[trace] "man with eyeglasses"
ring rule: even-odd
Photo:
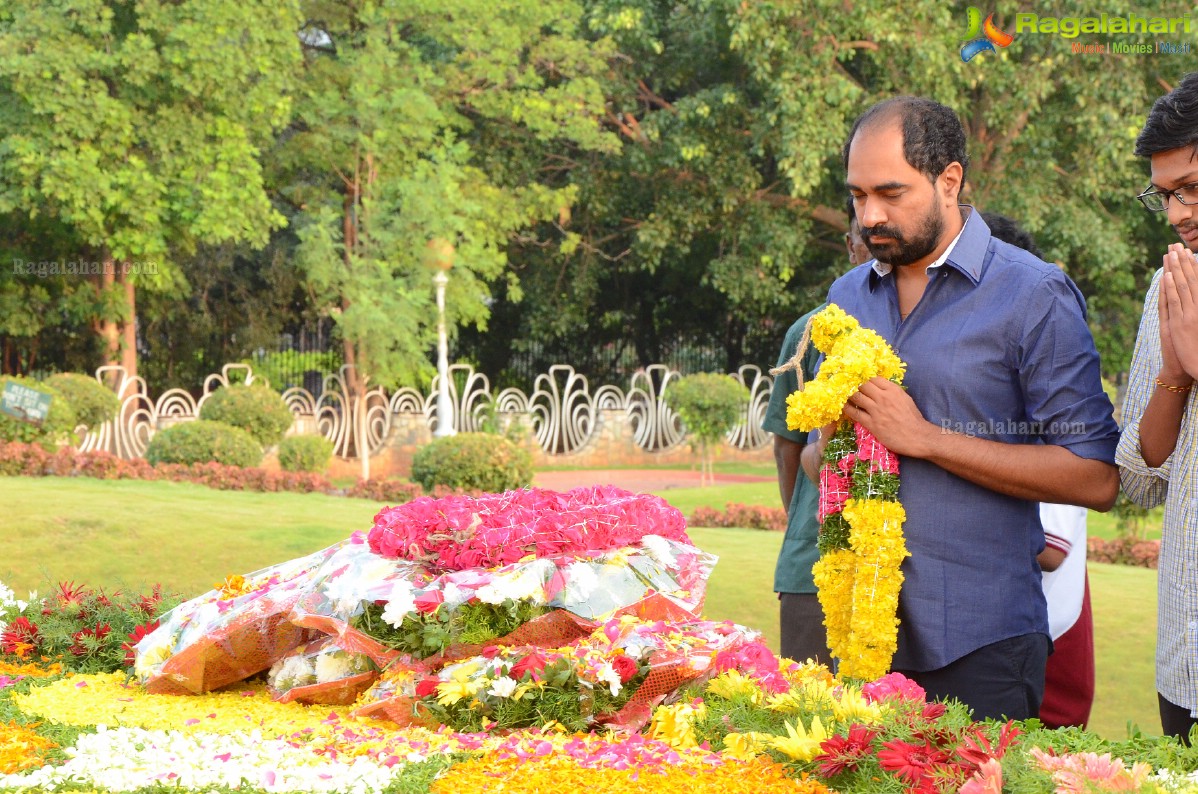
[[[1192,728],[1198,725],[1198,579],[1193,562],[1198,558],[1198,423],[1193,409],[1192,388],[1198,373],[1198,271],[1192,251],[1198,243],[1198,72],[1186,75],[1176,88],[1155,102],[1136,141],[1135,154],[1149,159],[1152,185],[1137,197],[1149,211],[1163,212],[1183,242],[1170,245],[1148,291],[1134,350],[1122,413],[1124,426],[1116,456],[1123,488],[1131,499],[1145,508],[1165,504],[1159,563],[1156,683],[1163,732],[1190,744]]]

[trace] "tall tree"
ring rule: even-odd
[[[1155,97],[1190,67],[1175,56],[1083,56],[1072,51],[1077,38],[1022,32],[1008,45],[963,62],[959,51],[968,34],[968,3],[914,2],[897,6],[873,0],[588,0],[585,18],[589,36],[610,37],[618,47],[605,89],[610,96],[607,122],[623,142],[619,153],[557,151],[557,179],[580,190],[569,227],[551,231],[577,237],[575,245],[543,248],[536,239],[512,253],[524,295],[502,297],[494,313],[541,368],[555,360],[582,360],[592,373],[614,372],[621,357],[642,365],[661,360],[677,342],[723,350],[730,370],[742,362],[771,363],[789,320],[822,299],[830,282],[846,265],[839,242],[846,225],[841,150],[853,119],[871,103],[901,93],[928,95],[956,109],[966,124],[973,161],[965,198],[979,206],[1012,214],[1033,232],[1049,257],[1067,270],[1090,299],[1090,319],[1109,373],[1125,366],[1143,287],[1167,230],[1127,198],[1145,185],[1145,166],[1130,154],[1138,123]],[[1092,6],[1072,0],[1038,6],[1039,16],[1093,17]],[[489,372],[509,362],[510,348],[474,339]],[[1190,15],[1184,3],[1133,8],[1141,17]],[[1015,2],[989,5],[999,26],[1014,32]],[[1115,42],[1150,43],[1160,35],[1106,35]],[[1195,42],[1198,29],[1171,38]]]
[[[81,0],[69,3],[12,0],[0,8],[0,213],[21,210],[31,215],[48,212],[68,225],[103,265],[92,281],[100,310],[95,318],[109,363],[122,362],[131,375],[136,375],[136,287],[182,295],[187,289],[187,276],[172,259],[173,252],[190,253],[198,244],[246,241],[262,246],[282,220],[264,194],[259,149],[290,116],[290,90],[299,59],[297,3],[292,0]]]
[[[278,158],[295,176],[285,194],[302,212],[296,228],[301,241],[297,261],[323,308],[337,323],[346,363],[363,478],[370,476],[364,424],[368,387],[427,381],[430,371],[427,355],[437,318],[432,303],[432,272],[424,256],[428,242],[443,239],[456,249],[446,308],[453,323],[486,324],[490,283],[504,275],[508,240],[519,230],[567,211],[574,189],[544,185],[526,172],[485,171],[476,164],[472,138],[476,126],[495,125],[513,139],[569,140],[586,149],[610,144],[596,124],[603,98],[593,73],[604,68],[603,49],[576,36],[580,7],[567,0],[408,0],[359,5],[322,0],[304,5],[309,23],[300,34],[307,53],[295,129],[288,134]]]

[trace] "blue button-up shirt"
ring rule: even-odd
[[[1062,446],[1081,457],[1113,462],[1119,434],[1112,407],[1101,386],[1098,354],[1085,320],[1085,299],[1062,270],[994,237],[978,213],[972,210],[945,263],[928,270],[929,284],[908,318],[901,321],[894,273],[865,263],[834,282],[828,299],[887,340],[906,363],[905,387],[927,420],[949,431],[1012,444],[1043,443]],[[1008,497],[969,482],[928,461],[901,456],[899,494],[908,516],[903,529],[911,556],[902,565],[905,580],[900,594],[898,645],[893,668],[916,671],[936,670],[987,644],[1028,633],[1049,633],[1037,555],[1045,545],[1036,502]]]

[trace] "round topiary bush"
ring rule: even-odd
[[[52,387],[29,378],[10,376],[0,376],[0,394],[2,394],[9,383],[15,383],[50,396],[51,400],[47,417],[40,424],[24,421],[0,410],[0,440],[28,443],[38,443],[44,446],[70,442],[73,438],[73,432],[78,423],[75,412],[67,397]]]
[[[92,377],[77,373],[58,373],[46,379],[45,384],[62,393],[75,411],[77,422],[91,429],[99,427],[106,421],[113,419],[120,407],[120,400],[114,392]]]
[[[261,462],[263,451],[261,446],[246,430],[221,422],[200,419],[171,426],[157,432],[151,440],[146,452],[146,459],[150,464],[167,463],[192,464],[213,461],[224,464],[242,467],[255,467]]]
[[[278,459],[280,467],[283,471],[323,473],[327,469],[333,450],[333,443],[324,437],[316,435],[296,435],[285,437],[278,445]]]
[[[531,455],[502,436],[482,433],[462,433],[455,435],[436,439],[418,450],[413,459],[411,479],[421,485],[426,492],[431,492],[436,485],[471,491],[498,492],[529,486],[533,475]]]
[[[233,384],[219,389],[209,396],[200,409],[200,418],[224,423],[243,429],[256,439],[263,448],[279,443],[293,422],[292,414],[280,394],[264,385]]]
[[[745,415],[750,395],[746,387],[731,376],[717,373],[698,373],[683,377],[669,387],[665,395],[668,403],[678,414],[688,432],[699,449],[702,459],[701,485],[714,482],[713,453],[717,444]]]

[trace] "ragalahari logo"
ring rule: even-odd
[[[993,14],[988,15],[982,24],[981,13],[977,7],[969,6],[968,11],[968,26],[967,41],[960,47],[960,54],[963,61],[967,62],[984,51],[996,52],[995,47],[1006,48],[1014,41],[1014,37],[997,27],[993,21]]]

